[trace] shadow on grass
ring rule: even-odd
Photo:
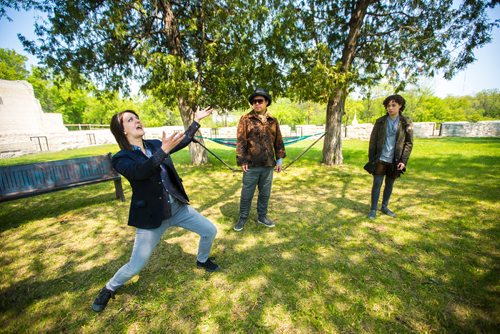
[[[50,331],[98,331],[104,328],[117,332],[133,330],[147,332],[197,332],[207,328],[217,332],[463,332],[495,332],[499,325],[497,284],[499,271],[498,242],[498,158],[489,156],[465,157],[455,154],[440,158],[417,155],[410,160],[409,172],[396,182],[392,203],[399,216],[396,220],[383,215],[371,222],[364,218],[368,209],[371,177],[361,169],[365,157],[358,149],[344,153],[347,166],[325,167],[319,165],[318,150],[305,154],[305,164],[298,163],[286,174],[276,175],[270,205],[271,216],[278,222],[276,228],[268,229],[255,222],[255,201],[252,207],[253,215],[241,233],[231,231],[238,214],[241,178],[220,170],[216,165],[201,168],[182,165],[178,168],[195,207],[209,216],[219,226],[219,235],[214,244],[213,254],[223,269],[221,273],[207,274],[194,268],[197,236],[179,229],[167,232],[138,281],[124,287],[102,315],[95,316],[89,307],[98,290],[128,258],[132,244],[133,229],[125,229],[128,206],[104,200],[102,215],[110,217],[116,227],[92,226],[99,234],[94,235],[83,226],[71,232],[102,241],[90,254],[77,248],[67,262],[55,273],[46,273],[44,258],[59,255],[59,251],[33,247],[37,255],[29,265],[37,275],[15,281],[0,288],[3,328],[14,328],[20,320],[21,329],[33,329],[41,319],[54,319],[44,327]],[[57,235],[70,236],[64,227],[54,224],[55,231],[41,231],[36,235],[22,234],[12,241],[24,243],[34,238],[46,238],[48,243],[64,248],[66,240]],[[83,270],[85,263],[95,261],[113,251],[112,260]],[[76,215],[85,208],[70,198],[65,205],[77,205]],[[14,265],[17,259],[7,258],[1,267]],[[53,208],[57,217],[66,211]],[[86,205],[95,208],[100,204],[93,202]],[[79,225],[74,221],[68,223],[74,228]]]
[[[15,332],[31,332],[35,331],[48,332],[72,332],[80,330],[92,319],[99,316],[91,310],[91,305],[98,292],[120,267],[128,261],[132,245],[129,243],[128,247],[124,247],[117,258],[103,265],[95,266],[87,270],[77,270],[80,261],[69,261],[62,266],[58,272],[52,274],[50,279],[41,279],[36,276],[20,280],[6,288],[0,290],[0,311],[2,315],[0,323],[7,325],[3,328]],[[176,277],[178,273],[178,266],[189,268],[195,267],[195,258],[183,252],[179,245],[168,245],[160,244],[154,252],[152,256],[153,261],[141,272],[139,281],[130,282],[120,289],[115,300],[111,300],[110,304],[129,299],[132,296],[152,293],[147,282],[154,282],[159,276]],[[119,313],[123,310],[142,314],[141,305],[135,304],[117,308]],[[124,321],[115,328],[126,329],[128,324]],[[77,315],[70,321],[61,321],[61,317],[68,319],[72,313]],[[172,286],[181,283],[172,280],[163,287]],[[95,256],[104,255],[106,250],[104,246]],[[28,321],[20,320],[28,315]],[[187,278],[183,283],[189,283]],[[5,319],[11,319],[6,324]],[[101,331],[102,327],[95,330]]]
[[[477,272],[483,258],[488,258],[490,263],[499,263],[493,252],[496,239],[487,233],[478,236],[476,227],[457,226],[452,217],[437,224],[427,222],[431,231],[426,232],[426,227],[406,220],[390,220],[367,222],[357,217],[343,218],[341,211],[347,208],[357,211],[366,205],[358,201],[333,196],[320,203],[305,200],[299,203],[282,195],[278,207],[298,206],[298,214],[290,215],[280,209],[274,211],[280,217],[277,229],[270,231],[253,223],[248,224],[243,233],[220,241],[224,245],[225,253],[234,254],[233,263],[228,263],[227,277],[236,284],[247,284],[260,277],[264,278],[257,300],[261,301],[248,314],[253,321],[243,330],[260,330],[259,326],[278,306],[283,307],[298,320],[310,310],[312,317],[321,318],[317,328],[311,319],[310,325],[319,332],[353,330],[403,332],[420,332],[438,328],[453,332],[465,332],[478,329],[490,332],[499,324],[491,312],[498,303],[498,297],[487,292],[495,289],[495,275],[499,268],[484,269],[484,275]],[[241,250],[241,244],[256,234],[269,234],[269,238],[262,236],[257,243]],[[407,240],[401,241],[390,231],[401,229],[393,224],[404,224],[402,233],[411,234]],[[375,309],[381,304],[386,306],[389,316],[373,315]],[[463,252],[476,248],[477,243],[491,247],[489,251]],[[463,312],[480,313],[478,318],[471,320]],[[280,241],[270,245],[265,239],[273,240],[276,233]],[[332,210],[325,210],[326,203],[334,204]],[[232,211],[231,204],[222,207],[224,211]],[[336,187],[345,189],[346,183]],[[322,327],[328,322],[333,327]],[[231,330],[230,324],[222,329]],[[221,320],[220,326],[228,325]],[[309,217],[306,222],[300,217]],[[424,189],[426,184],[418,183]],[[291,292],[284,296],[283,291]],[[499,232],[495,227],[494,235]],[[357,314],[354,318],[349,314]]]
[[[175,245],[160,245],[141,274],[140,281],[124,286],[100,318],[96,318],[90,309],[90,303],[100,287],[127,259],[130,250],[123,251],[116,261],[84,271],[76,270],[76,263],[70,262],[61,271],[65,273],[52,279],[41,280],[36,278],[22,280],[0,291],[2,313],[13,321],[41,301],[48,310],[56,308],[58,302],[67,303],[68,311],[80,315],[71,321],[60,321],[62,315],[38,310],[46,322],[53,316],[59,320],[50,329],[54,331],[74,330],[89,323],[93,319],[117,331],[126,331],[130,326],[126,319],[149,319],[146,328],[152,331],[170,328],[169,320],[180,318],[193,329],[204,319],[204,305],[213,294],[222,293],[229,296],[220,302],[223,309],[211,310],[220,332],[249,331],[268,331],[265,320],[275,312],[286,312],[294,315],[295,330],[334,331],[389,331],[393,332],[424,331],[431,328],[445,328],[449,331],[468,331],[474,328],[493,329],[493,324],[484,319],[478,323],[470,323],[465,319],[454,319],[454,314],[447,309],[450,305],[490,309],[495,296],[469,299],[476,292],[473,287],[494,288],[495,276],[491,274],[479,278],[474,272],[460,268],[449,271],[447,267],[441,269],[439,264],[425,263],[420,258],[420,253],[443,260],[447,259],[447,253],[455,250],[449,240],[441,239],[437,242],[425,235],[412,242],[400,243],[394,240],[390,233],[379,228],[391,229],[393,223],[366,224],[355,217],[332,222],[343,207],[360,205],[345,199],[318,215],[317,222],[303,221],[297,216],[281,219],[276,229],[267,229],[250,222],[243,233],[228,234],[225,238],[216,240],[216,248],[224,250],[218,254],[224,272],[205,276],[193,275],[191,268],[194,258]],[[203,283],[203,276],[209,281],[222,277],[231,285],[229,290],[218,290],[217,285]],[[373,306],[387,305],[390,316],[373,315]],[[308,214],[320,209],[320,204],[305,203],[299,208]],[[174,231],[163,239],[168,239],[185,235]],[[147,300],[161,300],[152,306]],[[73,299],[63,302],[69,293]],[[329,197],[328,202],[336,201],[336,197]],[[441,313],[435,314],[437,304]],[[457,263],[461,263],[460,259],[451,259]],[[475,282],[470,287],[467,282]]]
[[[115,191],[113,183],[108,183],[90,185],[83,187],[78,187],[50,193],[7,202],[0,204],[0,222],[0,232],[4,231],[11,228],[16,228],[25,223],[31,221],[41,220],[45,218],[57,216],[61,215],[69,211],[83,209],[88,206],[103,203],[115,201],[117,205],[124,203],[115,198]],[[130,198],[128,191],[128,187],[125,187],[125,199]]]

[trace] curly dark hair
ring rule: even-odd
[[[406,101],[405,100],[401,95],[395,94],[396,95],[391,95],[386,98],[385,99],[383,102],[384,107],[387,109],[388,104],[392,101],[396,102],[397,104],[401,105],[401,107],[399,111],[402,112],[405,108]]]

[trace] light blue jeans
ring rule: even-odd
[[[153,229],[145,229],[137,228],[133,250],[129,262],[120,268],[106,285],[106,288],[114,291],[123,285],[134,276],[140,272],[147,263],[151,255],[164,233],[169,227],[176,226],[192,231],[200,235],[200,240],[198,249],[197,260],[201,262],[207,261],[214,240],[217,233],[216,226],[190,206],[170,197],[170,201],[172,205],[172,217],[163,221],[160,227]]]
[[[267,216],[269,199],[270,199],[274,167],[250,167],[248,171],[243,173],[242,186],[240,204],[240,218],[245,220],[248,218],[252,201],[256,187],[258,187],[257,213],[259,218],[263,218]]]

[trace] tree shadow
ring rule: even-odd
[[[109,202],[116,201],[116,205],[122,206],[127,202],[122,202],[115,198],[114,188],[113,183],[105,183],[73,188],[17,200],[1,203],[0,218],[0,232],[13,228],[16,228],[29,221],[35,221],[50,217],[58,216],[70,211],[77,210],[82,210],[87,207]],[[129,187],[124,187],[125,197],[129,198]]]
[[[205,168],[182,166],[178,168],[194,204],[221,227],[213,251],[223,269],[220,273],[208,274],[195,270],[193,251],[197,236],[179,229],[167,232],[138,281],[125,286],[102,315],[95,316],[90,309],[91,302],[103,284],[129,258],[132,228],[117,235],[104,229],[107,225],[92,227],[103,241],[91,252],[76,249],[59,271],[47,279],[32,278],[20,280],[0,290],[0,308],[4,315],[1,323],[10,326],[25,314],[46,319],[55,319],[51,331],[68,331],[92,325],[117,331],[128,331],[133,320],[144,331],[159,332],[163,331],[196,332],[207,318],[222,332],[425,332],[438,331],[461,332],[495,332],[500,322],[495,318],[499,297],[497,292],[498,264],[498,210],[494,205],[498,199],[497,159],[485,156],[480,158],[487,166],[477,166],[477,158],[449,157],[428,159],[418,156],[411,160],[412,167],[396,184],[392,202],[399,214],[397,220],[383,215],[371,222],[365,218],[369,203],[371,177],[358,164],[332,168],[320,166],[313,156],[314,167],[297,165],[286,174],[275,177],[270,207],[278,225],[272,230],[250,220],[241,233],[231,231],[239,210],[240,178],[219,170],[216,166]],[[65,245],[56,231],[41,230],[21,238],[39,238],[59,249]],[[111,217],[115,224],[125,225],[129,204],[105,209],[102,215]],[[30,266],[44,273],[43,258],[55,255],[39,245],[31,251],[40,255],[31,261]],[[75,234],[85,235],[89,227],[78,227],[77,217],[69,217],[70,221],[60,225],[63,218],[52,224],[60,230],[68,224]],[[114,251],[113,260],[82,270],[82,265]],[[80,315],[62,319],[62,307]],[[1,267],[13,264],[17,259],[2,258]],[[46,302],[44,310],[32,311],[36,302]],[[349,156],[352,161],[364,159],[360,153]],[[69,294],[74,297],[57,307]],[[215,181],[205,174],[217,174]],[[478,201],[489,206],[478,206]],[[489,175],[479,179],[476,175]]]
[[[17,281],[6,288],[0,289],[0,312],[3,316],[1,322],[4,329],[13,328],[21,329],[16,324],[22,317],[31,316],[30,323],[34,326],[24,329],[28,331],[32,331],[40,320],[46,323],[43,328],[50,332],[73,331],[88,325],[89,321],[98,315],[92,311],[91,305],[98,292],[120,267],[128,261],[132,245],[130,244],[117,258],[107,263],[84,270],[78,270],[78,263],[69,260],[51,279],[41,279],[35,276],[30,278]],[[150,290],[150,283],[163,276],[174,277],[179,274],[179,269],[184,272],[183,279],[183,284],[187,284],[198,277],[189,275],[195,266],[195,257],[184,252],[179,245],[161,242],[153,254],[150,261],[137,277],[140,277],[129,282],[118,290],[116,299],[110,301],[107,310],[111,321],[125,309],[127,316],[134,314],[138,317],[142,314],[140,305],[136,304],[126,305],[127,301],[141,299],[155,292]],[[115,330],[125,331],[129,325],[126,321],[113,324]],[[174,280],[164,280],[165,287],[173,289],[178,282]],[[67,313],[71,321],[60,321],[61,313]],[[73,318],[68,314],[79,314]],[[44,305],[44,309],[40,309],[38,305]]]
[[[298,291],[305,288],[313,292],[322,291],[322,305],[348,304],[363,315],[365,322],[378,324],[376,328],[405,331],[425,331],[437,326],[456,332],[473,331],[479,328],[486,331],[493,330],[499,323],[492,317],[493,305],[498,304],[498,295],[484,294],[477,296],[477,288],[495,289],[495,276],[498,272],[498,267],[486,271],[485,275],[478,275],[476,267],[481,266],[481,258],[490,258],[492,263],[498,263],[498,257],[488,251],[463,254],[451,260],[454,264],[452,271],[448,266],[440,267],[441,261],[450,261],[449,256],[461,249],[474,248],[475,243],[493,243],[491,235],[498,235],[498,227],[493,227],[493,232],[485,232],[478,238],[457,247],[457,239],[466,240],[477,231],[454,223],[453,215],[438,225],[431,221],[422,226],[414,223],[411,216],[400,221],[387,217],[371,222],[356,216],[335,221],[335,217],[342,216],[341,210],[348,208],[356,211],[368,205],[349,198],[346,192],[352,179],[347,177],[341,186],[342,197],[332,196],[319,203],[308,201],[297,203],[292,197],[280,196],[278,207],[299,206],[298,212],[303,214],[286,215],[286,210],[279,210],[282,216],[287,215],[286,224],[278,225],[276,230],[271,232],[256,225],[248,225],[242,234],[222,240],[226,253],[245,258],[245,263],[250,263],[245,270],[238,269],[239,262],[225,263],[230,268],[226,275],[238,285],[263,276],[270,282],[263,287],[258,298],[265,301],[250,312],[249,316],[256,319],[244,330],[259,330],[259,320],[267,318],[269,307],[284,306],[292,315],[305,297],[303,293],[298,297],[287,295],[285,302],[272,297],[276,291]],[[396,298],[402,305],[390,319],[385,320],[368,317],[370,310],[359,304],[359,298],[350,298],[348,294],[327,288],[321,284],[330,279],[322,275],[340,276],[342,283],[340,290],[354,291],[362,294],[362,299],[369,301],[375,298]],[[451,182],[443,180],[438,186],[438,191],[433,196],[452,202],[453,198],[446,199],[446,192],[463,193],[464,182]],[[258,234],[280,233],[280,243],[268,244],[264,236],[252,246],[240,251],[239,246],[249,237]],[[336,325],[331,328],[315,328],[319,330],[360,330],[349,324],[349,318],[332,312],[330,322]],[[390,233],[394,224],[409,223],[405,229],[415,237],[403,243]],[[480,314],[484,312],[490,315],[480,320],[462,317],[449,306],[460,309],[471,309]],[[436,188],[436,181],[412,176],[406,182],[416,183],[415,188],[424,191],[427,186]],[[285,192],[295,189],[293,195],[307,191],[307,186],[295,183],[280,188]],[[415,207],[423,204],[429,196],[425,195],[421,197],[411,197],[408,201],[400,202],[404,211],[408,202],[414,202]],[[347,240],[357,237],[359,229],[370,236],[371,241],[361,240],[352,244]],[[321,256],[322,250],[330,248],[340,248],[334,254],[339,256]],[[440,305],[440,315],[430,322],[428,316],[436,311],[436,304]],[[490,200],[489,196],[479,192],[472,195],[481,200]],[[227,203],[221,207],[223,211],[232,212],[235,205]],[[317,222],[300,220],[302,216],[311,217],[316,212]],[[324,211],[325,203],[335,203],[333,210]],[[304,277],[303,287],[296,277]],[[460,264],[466,264],[469,268],[464,271]],[[420,310],[416,316],[410,310]],[[441,237],[436,239],[433,233],[438,233]],[[317,247],[319,254],[311,253]],[[432,262],[425,258],[440,259]],[[398,284],[390,285],[395,280]]]

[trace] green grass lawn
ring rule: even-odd
[[[127,225],[128,209],[131,193],[128,181],[124,181],[127,202],[114,201],[114,185],[110,182],[76,188],[0,204],[0,332],[154,333],[159,332],[201,333],[497,333],[500,326],[500,267],[499,244],[500,210],[500,139],[443,138],[439,139],[416,139],[406,174],[396,182],[390,207],[399,215],[396,219],[379,214],[374,221],[366,220],[372,178],[362,168],[367,158],[367,141],[348,140],[343,143],[344,165],[331,167],[321,165],[321,141],[284,173],[275,175],[269,215],[278,225],[272,230],[256,224],[255,201],[250,219],[242,233],[231,230],[238,217],[241,173],[234,174],[213,158],[208,166],[198,167],[188,165],[188,150],[173,155],[193,206],[217,225],[218,231],[212,254],[224,270],[211,275],[195,267],[198,238],[195,234],[177,228],[168,230],[142,273],[122,288],[102,314],[91,311],[91,303],[104,284],[130,256],[135,230]],[[70,158],[118,151],[116,145],[89,148],[0,160],[1,165]],[[207,146],[235,167],[234,150],[209,142]],[[313,141],[306,141],[287,147],[288,163]]]

